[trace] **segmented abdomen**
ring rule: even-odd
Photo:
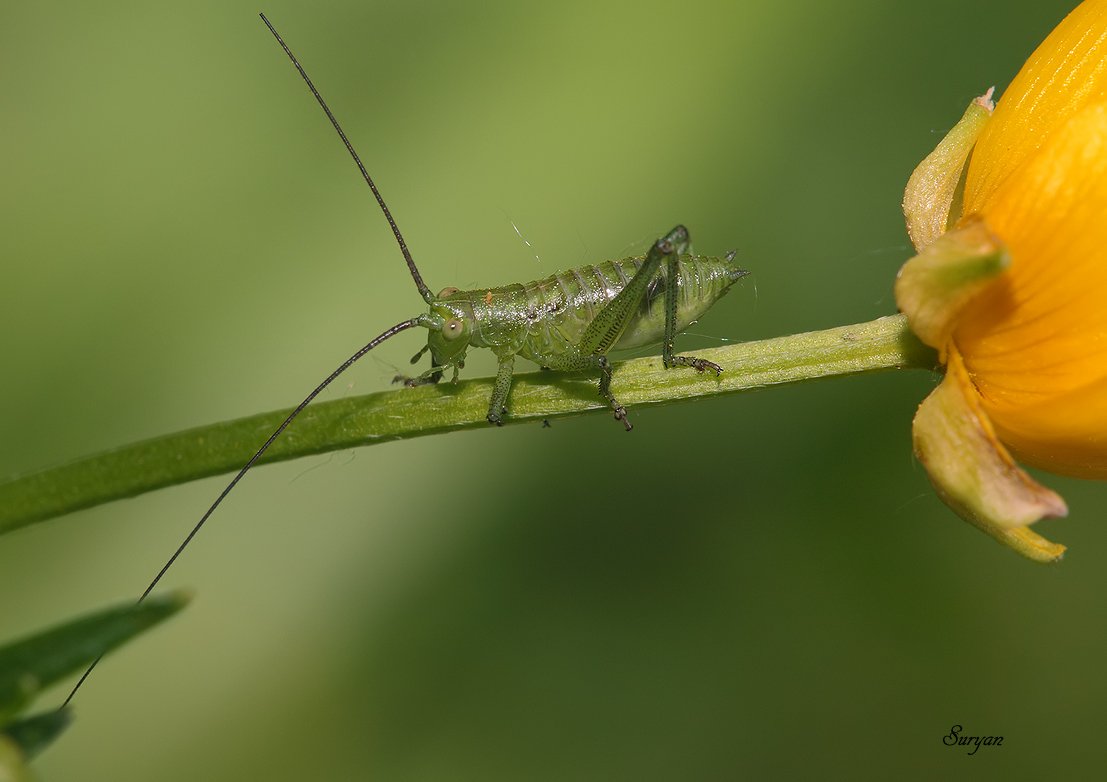
[[[520,294],[525,303],[525,343],[519,353],[527,358],[542,364],[542,356],[561,355],[578,345],[583,332],[596,315],[627,283],[643,263],[643,258],[629,258],[580,267],[520,286],[509,286],[501,291],[510,298]],[[678,261],[677,331],[682,330],[699,317],[744,273],[724,258],[684,255]],[[664,335],[666,278],[663,266],[614,349],[624,349],[661,341]]]

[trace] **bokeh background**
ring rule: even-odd
[[[45,780],[535,780],[1075,778],[1102,770],[1107,647],[1107,486],[1046,477],[1069,500],[1072,518],[1040,527],[1071,550],[1056,568],[1024,562],[955,518],[933,495],[909,448],[909,419],[936,377],[918,372],[836,380],[635,412],[632,436],[604,415],[399,442],[256,470],[166,579],[197,594],[186,613],[106,661],[79,697],[72,730],[35,763]],[[330,101],[387,197],[432,288],[509,283],[639,249],[679,220],[690,226],[699,252],[737,250],[753,275],[679,341],[687,349],[861,321],[892,312],[891,278],[909,252],[898,204],[906,177],[979,92],[1006,83],[1073,0],[602,3],[271,2],[266,9]],[[1,471],[24,472],[152,435],[293,404],[357,345],[421,307],[385,224],[318,108],[257,18],[256,2],[6,4],[0,15]],[[223,484],[216,478],[50,521],[0,540],[0,637],[13,636],[137,594]],[[407,334],[364,361],[330,397],[382,390],[420,343]],[[941,743],[953,724],[1006,740],[971,757]],[[491,371],[483,358],[466,375]]]

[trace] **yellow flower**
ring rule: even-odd
[[[1065,502],[1017,468],[1007,449],[1025,463],[1067,475],[1107,479],[1107,0],[1087,0],[1064,19],[1028,60],[992,114],[989,94],[973,103],[963,120],[914,173],[904,200],[909,230],[920,254],[902,268],[896,287],[897,300],[919,338],[938,349],[948,369],[941,387],[921,405],[914,427],[916,449],[941,497],[969,521],[1030,557],[1052,561],[1064,551],[1025,528],[1042,517],[1066,515]]]
[[[1107,104],[1101,103],[1085,108],[1058,127],[1044,146],[1006,179],[977,210],[1011,255],[1012,264],[963,311],[953,334],[951,349],[958,351],[998,435],[1023,461],[1056,472],[1084,477],[1107,478]],[[966,208],[969,204],[968,184],[973,182],[971,165],[966,187]]]

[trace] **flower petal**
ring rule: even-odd
[[[1049,137],[1071,117],[1088,105],[1107,99],[1107,0],[1086,0],[1070,13],[1032,54],[1004,93],[992,117],[981,134],[970,163],[964,196],[964,213],[984,210],[1006,178],[1048,141]]]
[[[1107,378],[1107,103],[1087,107],[1054,132],[1048,144],[1005,182],[984,215],[988,226],[1009,248],[1012,266],[963,311],[953,337],[986,411],[1001,432],[1011,435],[1020,455],[1032,464],[1082,465],[1079,473],[1107,477],[1107,454],[1091,459],[1099,433],[1107,431],[1107,412],[1096,394]],[[1037,444],[1046,449],[1042,459],[1033,456]]]
[[[1107,479],[1107,378],[1040,405],[1023,408],[1017,416],[1004,416],[993,421],[997,435],[1022,462],[1052,472],[1084,478]]]

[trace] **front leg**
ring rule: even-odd
[[[432,367],[431,369],[417,376],[412,377],[401,374],[395,375],[392,381],[393,384],[401,383],[407,387],[415,387],[423,385],[436,384],[442,379],[445,367]]]
[[[398,374],[393,377],[392,384],[401,383],[407,387],[415,387],[423,385],[437,384],[442,378],[447,369],[452,369],[452,377],[451,382],[457,383],[460,370],[464,368],[464,353],[448,364],[441,366],[433,366],[428,370],[415,377]],[[425,348],[413,357],[412,364],[416,363],[427,349]]]
[[[503,416],[506,411],[506,402],[512,379],[515,354],[498,355],[499,362],[497,374],[487,416],[489,423],[499,426],[503,426]]]

